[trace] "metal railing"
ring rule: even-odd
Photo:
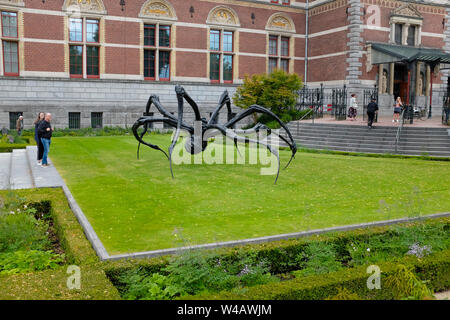
[[[405,120],[405,116],[407,108],[404,108],[401,113],[401,117],[400,115],[401,120],[401,124],[397,130],[395,142],[395,153],[399,152],[398,151],[398,146],[401,134]]]
[[[308,115],[312,113],[312,122],[314,125],[314,113],[315,115],[314,111],[313,113],[314,109],[310,109],[298,120],[297,121],[297,134],[299,134],[299,129],[300,121],[304,120]]]

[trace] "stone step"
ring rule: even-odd
[[[0,153],[0,190],[6,190],[10,188],[10,173],[11,167],[12,153]]]
[[[368,127],[363,127],[356,129],[348,130],[340,128],[339,129],[335,128],[313,127],[302,127],[301,125],[298,129],[295,127],[290,128],[291,134],[310,132],[311,133],[327,133],[351,135],[381,135],[379,134],[387,135],[385,134],[396,135],[398,130],[388,130],[378,127],[376,127],[370,130]],[[422,131],[410,130],[403,128],[401,132],[402,135],[421,137],[425,136],[436,137],[448,138],[449,136],[448,132],[444,130],[438,131]]]
[[[14,149],[12,153],[12,158],[10,176],[10,188],[14,190],[21,189],[27,189],[34,188],[35,186],[31,173],[30,167],[26,155],[26,149]]]
[[[389,153],[394,154],[395,150],[393,147],[387,146],[384,148],[378,148],[373,146],[369,147],[358,147],[340,146],[326,145],[308,144],[304,144],[298,145],[299,148],[304,147],[302,148],[325,150],[330,150],[350,152],[382,154]],[[400,146],[395,154],[410,155],[421,156],[425,154],[430,156],[441,157],[450,157],[450,152],[428,151],[416,150],[406,149],[402,149]]]
[[[374,137],[354,137],[346,136],[342,137],[333,135],[325,135],[321,136],[313,135],[304,135],[298,136],[293,136],[294,141],[311,141],[318,142],[329,141],[344,142],[349,143],[360,142],[378,144],[395,143],[395,137],[388,136]],[[450,148],[450,139],[412,139],[406,138],[402,136],[399,142],[415,146],[413,145],[422,146],[426,145],[433,146],[437,146],[446,147]]]
[[[37,164],[37,146],[28,146],[26,149],[26,153],[31,169],[32,174],[35,184],[37,188],[46,188],[59,187],[63,186],[63,181],[61,177],[54,166],[50,158],[48,158],[49,167],[44,168]]]

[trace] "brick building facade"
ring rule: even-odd
[[[372,42],[404,46],[436,48],[450,52],[450,2],[444,0],[225,0],[0,0],[1,23],[0,36],[0,127],[7,127],[19,112],[24,114],[26,127],[30,126],[37,112],[41,110],[54,113],[56,127],[85,127],[107,125],[130,125],[142,113],[149,94],[159,94],[163,104],[176,113],[175,83],[181,83],[198,103],[207,118],[225,89],[232,94],[247,74],[270,72],[274,67],[297,73],[312,87],[323,84],[327,87],[347,85],[352,92],[358,93],[378,83],[382,101],[388,109],[394,95],[402,94],[404,87],[404,72],[399,64],[372,64]],[[448,81],[448,70],[432,69],[418,62],[415,83],[417,102],[425,104],[430,93],[430,81],[433,76],[433,107],[439,108],[439,98]]]

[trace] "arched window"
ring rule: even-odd
[[[293,20],[285,14],[281,13],[274,13],[269,19],[266,26],[266,30],[268,33],[267,72],[270,73],[277,69],[281,69],[286,72],[290,72],[290,66],[293,58],[291,49],[293,45],[293,40],[292,35],[295,34],[295,26]]]
[[[177,20],[176,12],[172,5],[167,1],[163,0],[147,0],[142,7],[139,16],[143,21],[143,68],[144,78],[147,80],[169,81],[171,73],[172,49],[172,38],[173,28],[172,23]]]
[[[231,8],[224,6],[217,6],[210,11],[207,19],[207,23],[210,27],[208,40],[209,46],[209,74],[211,82],[226,83],[232,83],[234,76],[234,70],[237,62],[236,61],[235,53],[236,49],[236,33],[240,23],[237,13]]]

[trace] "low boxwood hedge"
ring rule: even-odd
[[[387,236],[393,231],[393,226],[379,226],[381,227],[365,228],[344,232],[316,235],[305,238],[294,239],[248,245],[239,247],[214,249],[214,253],[222,260],[231,259],[239,259],[247,253],[257,253],[257,259],[266,261],[269,266],[271,274],[281,274],[290,272],[298,269],[297,256],[313,241],[321,241],[326,242],[344,250],[350,242],[360,241],[364,241],[373,236],[384,234]],[[121,291],[123,290],[125,285],[120,281],[120,276],[129,271],[138,269],[147,274],[159,272],[168,265],[169,260],[168,256],[149,259],[132,259],[106,262],[105,271],[107,275],[116,287]],[[420,224],[424,225],[442,224],[450,226],[450,217],[446,217],[435,219],[429,219],[395,225],[395,227],[412,227]],[[363,274],[367,279],[367,274]]]
[[[339,289],[345,289],[355,294],[364,299],[394,299],[393,289],[383,284],[383,280],[397,272],[399,265],[405,265],[411,267],[421,280],[427,281],[427,286],[435,291],[447,289],[450,287],[450,250],[446,250],[421,259],[411,256],[406,257],[396,262],[384,262],[378,264],[381,270],[381,289],[368,290],[367,285],[367,280],[370,275],[366,271],[368,266],[363,266],[347,269],[324,275],[317,275],[306,277],[297,278],[277,283],[251,287],[237,292],[223,292],[216,294],[202,294],[194,296],[185,296],[180,299],[203,300],[201,299],[214,300],[317,300],[324,299],[337,295]]]

